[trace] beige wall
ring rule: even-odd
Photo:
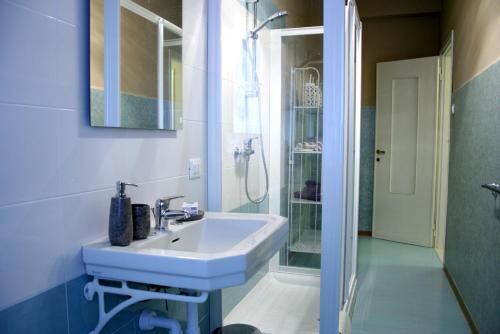
[[[454,91],[459,88],[469,81],[474,77],[499,59],[500,55],[500,0],[444,0],[442,18],[442,27],[441,40],[444,42],[448,37],[453,28],[455,37],[454,46],[453,87]]]
[[[363,30],[362,43],[362,105],[367,106],[376,106],[376,63],[380,62],[414,58],[430,56],[438,54],[440,42],[439,25],[439,17],[436,13],[427,15],[405,16],[396,16],[365,18],[362,17]]]
[[[104,85],[104,25],[103,27],[104,17],[103,6],[104,0],[91,0],[90,3],[90,84],[92,88],[103,89]]]
[[[405,15],[440,12],[441,6],[441,0],[358,0],[356,1],[360,15],[365,18],[370,17],[390,16],[399,15]]]
[[[323,0],[271,0],[277,8],[281,10],[287,10],[288,14],[286,18],[286,27],[289,28],[300,27],[315,26],[319,26],[323,25]]]

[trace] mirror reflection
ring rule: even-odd
[[[99,127],[112,127],[173,130],[182,128],[182,0],[90,0],[90,79],[91,125]]]

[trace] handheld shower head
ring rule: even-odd
[[[285,10],[282,10],[278,11],[272,15],[268,18],[269,22],[270,22],[278,18],[288,15],[288,12]]]
[[[257,39],[258,37],[258,32],[268,24],[276,19],[281,18],[289,14],[286,10],[281,10],[276,12],[270,16],[259,25],[249,32],[249,37],[253,39]]]

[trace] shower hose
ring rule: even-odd
[[[265,174],[265,191],[263,195],[256,198],[252,198],[250,194],[248,188],[248,175],[250,159],[250,155],[245,155],[245,189],[246,195],[249,201],[255,204],[259,204],[263,202],[266,198],[268,194],[269,190],[269,178],[266,160],[264,150],[264,143],[262,139],[263,135],[262,126],[261,103],[260,92],[257,93],[258,101],[259,128],[260,136],[259,135],[260,144],[260,149],[261,157]]]

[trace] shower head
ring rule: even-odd
[[[288,12],[285,10],[281,10],[274,13],[274,14],[269,17],[266,21],[270,22],[278,18],[288,15]]]
[[[281,10],[276,12],[265,20],[258,26],[249,32],[249,37],[253,39],[257,39],[258,38],[258,34],[257,33],[269,23],[275,20],[276,19],[281,18],[289,14],[286,10]]]

